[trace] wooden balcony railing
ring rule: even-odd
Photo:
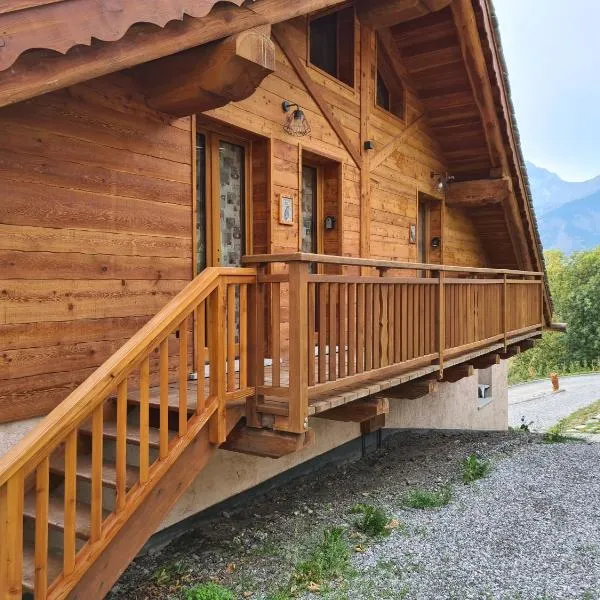
[[[259,423],[258,412],[274,414],[275,428],[298,433],[306,429],[311,399],[378,378],[382,379],[435,363],[442,374],[445,360],[499,343],[507,344],[513,337],[543,329],[543,274],[535,272],[415,264],[299,253],[290,255],[266,255],[247,257],[244,263],[257,266],[258,278],[252,302],[256,315],[256,332],[267,331],[267,336],[259,336],[252,357],[257,396],[249,411],[250,420]],[[361,275],[358,268],[371,273]]]
[[[105,548],[191,442],[207,427],[210,441],[215,447],[226,439],[226,406],[255,393],[247,384],[247,343],[246,310],[248,287],[256,283],[255,269],[206,269],[69,396],[0,461],[0,599],[21,599],[23,588],[34,593],[36,600],[67,597],[71,588]],[[193,370],[199,375],[198,383],[188,380]],[[88,484],[80,499],[81,482]],[[55,535],[59,524],[63,535]],[[108,453],[106,439],[112,444]]]

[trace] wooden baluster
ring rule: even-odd
[[[318,283],[319,297],[319,304],[318,308],[319,312],[319,338],[318,361],[318,377],[319,383],[323,383],[327,381],[327,365],[326,358],[327,336],[327,306],[328,284],[324,283]]]
[[[290,365],[289,378],[290,399],[289,404],[289,413],[287,427],[289,431],[297,433],[305,432],[308,427],[308,367],[307,362],[308,330],[308,263],[292,262],[289,267],[289,282],[290,287],[289,300],[290,323],[289,336],[290,341],[289,360]]]
[[[235,290],[235,286],[231,284],[226,288],[227,302],[227,307],[226,311],[227,317],[227,391],[235,391],[235,335],[236,331]]]
[[[140,367],[140,380],[139,387],[140,401],[139,412],[140,434],[139,455],[140,483],[143,484],[148,481],[149,473],[149,407],[150,369],[149,358],[145,358]]]
[[[347,313],[347,284],[341,283],[339,286],[339,350],[338,354],[339,370],[339,378],[341,379],[346,377],[347,373],[347,360],[346,356],[347,350],[347,322],[348,318]]]
[[[102,483],[103,471],[103,429],[104,407],[101,405],[94,410],[92,417],[92,467],[90,521],[91,522],[90,539],[92,543],[97,542],[101,536],[101,532],[103,516],[103,487]],[[140,466],[142,463],[142,448],[140,444]],[[140,430],[143,431],[142,416],[140,418]]]
[[[422,284],[423,292],[423,305],[422,318],[424,334],[423,347],[422,355],[424,356],[430,354],[431,350],[429,345],[431,332],[430,311],[430,284]]]
[[[380,312],[378,320],[379,330],[379,358],[376,364],[380,367],[388,366],[389,331],[388,298],[388,290],[389,286],[386,284],[379,285],[379,300]]]
[[[249,317],[248,326],[248,379],[249,385],[256,388],[265,384],[265,369],[264,365],[265,351],[265,284],[256,283],[250,287],[249,292],[248,313]],[[258,403],[264,396],[256,394],[246,400],[246,422],[248,426],[258,428],[262,426],[260,414],[257,409]],[[264,275],[265,269],[263,265],[259,265],[257,269],[259,276]]]
[[[357,362],[356,373],[362,373],[365,369],[365,356],[366,350],[365,345],[366,313],[366,293],[365,284],[358,284],[357,291],[357,341],[356,345],[357,357]]]
[[[409,320],[408,309],[408,286],[404,284],[400,286],[401,290],[401,362],[408,360],[408,331],[409,327],[408,324]]]
[[[348,292],[348,367],[347,371],[349,376],[355,375],[356,371],[357,350],[356,335],[358,317],[357,314],[357,300],[356,293],[357,291],[356,284],[353,283],[349,285]]]
[[[373,369],[373,348],[374,344],[373,325],[373,305],[374,301],[373,284],[366,284],[365,295],[365,371],[369,371]]]
[[[77,482],[77,438],[78,432],[75,430],[68,435],[65,445],[65,453],[64,460],[65,464],[64,477],[64,531],[63,570],[65,575],[70,575],[73,571],[75,566],[76,544],[76,504]]]
[[[338,354],[337,333],[338,324],[337,317],[337,300],[338,284],[332,282],[329,286],[329,306],[328,349],[329,353],[328,357],[329,361],[329,381],[337,381],[337,352]]]
[[[281,288],[280,283],[276,282],[271,284],[271,329],[272,361],[272,385],[278,388],[281,384],[281,313],[280,309],[281,305]]]
[[[225,367],[228,356],[225,346],[226,324],[225,316],[226,310],[226,290],[222,284],[209,297],[210,325],[209,329],[210,383],[211,397],[218,402],[218,406],[210,421],[209,434],[211,443],[219,445],[226,440],[226,380]]]
[[[162,461],[167,457],[169,445],[169,361],[168,336],[160,343],[159,384],[160,409],[159,428],[160,426],[159,439],[159,456]]]
[[[401,308],[402,310],[402,286],[397,284],[394,285],[395,290],[394,297],[395,298],[394,305],[394,357],[393,361],[396,365],[401,362],[402,344],[402,333],[403,325]]]
[[[445,287],[444,282],[444,271],[438,271],[438,296],[436,322],[437,330],[439,362],[439,371],[440,379],[443,375],[444,367],[444,353],[446,346],[446,320],[445,316],[446,310]]]
[[[426,314],[425,293],[425,284],[418,284],[417,289],[418,287],[419,301],[418,318],[419,328],[418,326],[419,336],[419,356],[425,356],[425,342],[426,338],[425,323]]]
[[[0,552],[0,589],[2,600],[22,600],[23,532],[24,479],[23,473],[20,471],[10,478],[4,486],[0,487]]]
[[[308,283],[308,333],[307,355],[308,369],[308,386],[315,386],[315,336],[316,326],[315,322],[316,310],[316,292],[314,283]]]
[[[127,450],[127,381],[126,379],[118,385],[117,394],[117,429],[116,452],[116,511],[119,512],[124,509],[126,500],[126,466],[127,458],[126,454]]]
[[[205,340],[206,342],[205,329],[206,307],[204,300],[198,307],[195,312],[196,336],[196,346],[197,344],[196,357],[197,389],[196,408],[196,414],[199,415],[204,411],[206,403],[205,392]]]
[[[248,386],[248,375],[247,371],[248,359],[248,311],[247,288],[247,284],[242,284],[240,287],[240,325],[239,329],[240,341],[239,357],[240,389],[246,389]]]
[[[373,310],[373,361],[372,368],[377,370],[381,365],[381,349],[382,341],[381,337],[382,331],[382,286],[379,284],[373,284],[373,300],[372,304]]]
[[[48,524],[49,502],[49,456],[41,461],[36,470],[36,496],[35,531],[35,572],[34,587],[36,600],[45,600],[47,596],[48,580],[47,566],[48,554]]]
[[[388,364],[395,364],[395,292],[396,286],[392,284],[387,286],[388,300]]]
[[[415,355],[414,352],[414,284],[409,284],[406,286],[407,302],[407,360],[413,359]]]
[[[178,371],[179,381],[179,401],[178,424],[178,432],[180,437],[187,433],[188,413],[188,403],[187,390],[189,373],[188,372],[188,319],[186,318],[181,323],[179,329],[179,367]]]

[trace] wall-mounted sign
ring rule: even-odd
[[[410,224],[409,231],[409,243],[412,244],[416,244],[417,231],[416,224]]]
[[[279,222],[284,225],[293,225],[294,221],[293,197],[288,195],[281,194],[280,197],[279,218]]]

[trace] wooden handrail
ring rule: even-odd
[[[266,254],[246,256],[242,259],[244,264],[251,265],[258,264],[303,262],[312,263],[370,267],[381,269],[391,269],[437,271],[482,274],[528,276],[543,277],[543,272],[500,269],[467,267],[426,263],[408,263],[396,261],[327,255],[298,252],[287,254]]]
[[[63,441],[68,433],[90,416],[93,411],[122,380],[128,371],[139,362],[171,332],[182,320],[184,316],[213,292],[219,284],[219,278],[224,275],[250,278],[248,282],[253,282],[257,272],[252,268],[230,268],[212,267],[206,269],[181,291],[142,328],[22,439],[0,459],[0,486],[6,483],[15,473],[43,459],[50,450]]]

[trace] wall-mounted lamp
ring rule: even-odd
[[[431,247],[432,249],[436,249],[440,248],[441,242],[441,241],[440,237],[433,237],[431,240]]]
[[[366,140],[364,143],[364,149],[367,150],[374,150],[375,148],[375,143],[371,140]]]
[[[286,100],[282,104],[283,111],[288,114],[286,118],[286,121],[283,127],[287,134],[297,137],[301,137],[310,134],[311,130],[310,124],[306,118],[305,114],[298,104]],[[294,106],[296,109],[292,110]]]
[[[325,230],[332,230],[335,228],[336,224],[336,218],[333,216],[327,216],[325,219],[324,227],[325,225]]]
[[[454,181],[455,177],[447,174],[449,173],[440,173],[431,171],[431,177],[435,182],[436,187],[439,191],[444,192],[448,189],[450,183]]]

